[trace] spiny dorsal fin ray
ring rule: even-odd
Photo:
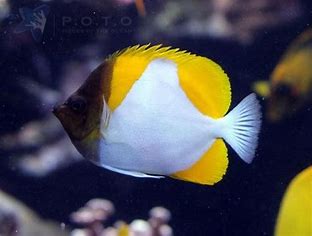
[[[196,55],[186,51],[187,50],[182,50],[178,48],[173,48],[170,46],[165,47],[164,48],[162,44],[160,44],[153,46],[151,46],[150,42],[149,44],[143,45],[137,45],[126,48],[118,51],[114,53],[110,56],[109,55],[108,60],[113,60],[119,58],[117,57],[130,56],[146,57],[146,59],[152,60],[157,58],[161,58],[174,60],[178,62],[182,62],[187,60],[185,59],[192,59],[196,57]],[[187,56],[191,56],[190,58]]]

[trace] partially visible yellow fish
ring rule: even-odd
[[[227,142],[245,162],[249,163],[253,160],[257,144],[261,120],[260,106],[254,94],[249,95],[227,115],[231,100],[231,92],[229,80],[219,65],[206,58],[168,47],[143,45],[130,47],[114,54],[107,59],[91,74],[83,85],[62,105],[55,108],[54,112],[61,122],[75,146],[82,155],[96,164],[107,169],[124,174],[139,177],[154,177],[167,176],[192,182],[211,185],[221,180],[226,171],[228,163],[227,150],[223,140]]]
[[[268,107],[266,115],[269,121],[275,122],[291,116],[303,107],[312,103],[312,29],[310,29],[301,34],[291,45],[278,64],[271,75],[270,81],[258,81],[253,85],[253,89],[261,96],[268,98]]]
[[[291,182],[287,189],[281,204],[280,210],[278,215],[277,222],[275,230],[275,236],[312,236],[312,166],[310,166],[297,175]]]

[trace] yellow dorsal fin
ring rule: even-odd
[[[205,57],[197,56],[197,57],[180,67],[178,71],[181,85],[183,89],[188,97],[197,108],[200,111],[204,114],[209,116],[213,118],[220,118],[224,116],[228,110],[231,102],[231,92],[229,80],[227,76],[219,65],[215,63],[211,60]]]
[[[107,60],[108,63],[112,63],[113,65],[112,77],[110,81],[110,96],[108,102],[109,107],[113,110],[117,108],[123,100],[134,83],[135,81],[139,79],[142,74],[149,63],[153,60],[158,58],[162,58],[174,61],[178,64],[181,64],[186,61],[196,57],[196,56],[186,52],[178,49],[170,49],[170,47],[162,47],[162,45],[150,46],[150,44],[142,46],[138,45],[127,48],[117,52],[110,56]]]
[[[161,58],[171,60],[177,64],[179,77],[181,86],[190,100],[201,112],[214,118],[222,117],[228,110],[231,100],[231,95],[230,86],[228,78],[221,68],[215,63],[207,58],[201,57],[179,49],[171,49],[171,47],[162,47],[162,45],[151,46],[148,44],[142,46],[138,45],[124,49],[115,53],[106,60],[112,65],[112,73],[110,83],[110,95],[107,102],[112,111],[116,109],[124,99],[131,88],[135,81],[139,79],[147,66],[153,59]]]
[[[193,166],[186,170],[175,173],[171,177],[186,181],[192,182],[205,185],[212,185],[220,181],[225,173],[228,165],[227,149],[222,139],[217,139],[209,150],[202,156],[200,160],[193,165]]]
[[[311,28],[309,29],[308,29],[303,32],[298,36],[295,39],[290,45],[288,48],[284,57],[290,57],[299,50],[306,50],[306,49],[311,47],[312,37],[312,28]]]

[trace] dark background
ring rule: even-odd
[[[242,162],[233,151],[229,150],[229,166],[227,174],[221,182],[212,187],[192,184],[167,178],[163,180],[139,179],[113,173],[97,167],[85,161],[57,171],[47,177],[39,178],[26,177],[5,163],[10,154],[1,152],[0,169],[0,188],[10,193],[28,205],[43,217],[70,224],[68,217],[70,213],[80,207],[91,198],[106,198],[112,200],[118,211],[112,220],[123,219],[129,222],[135,218],[146,218],[149,209],[157,205],[163,205],[172,211],[173,218],[171,222],[175,235],[272,235],[281,199],[287,186],[292,178],[302,170],[311,164],[312,150],[311,142],[312,138],[311,111],[307,108],[295,118],[276,124],[263,123],[257,155],[253,163],[249,165]],[[15,94],[15,98],[1,106],[0,122],[0,130],[2,134],[17,130],[27,121],[38,118],[43,115],[36,109],[31,106],[31,101],[15,83],[20,74],[41,80],[31,56],[39,53],[49,59],[50,73],[44,83],[48,86],[58,89],[62,65],[71,59],[85,60],[77,50],[87,44],[97,45],[97,55],[102,58],[118,49],[138,43],[135,36],[138,22],[136,10],[133,6],[114,10],[113,15],[117,20],[124,15],[131,16],[134,21],[129,31],[114,33],[108,32],[103,42],[92,33],[79,35],[63,34],[60,30],[60,16],[67,15],[77,19],[82,15],[102,12],[80,2],[65,4],[60,1],[54,1],[47,4],[51,7],[44,37],[42,43],[36,43],[28,36],[1,33],[0,43],[1,55],[0,59],[1,99],[5,98],[4,94]],[[233,99],[232,107],[249,93],[252,82],[261,79],[267,79],[284,51],[292,40],[311,24],[311,3],[307,0],[305,5],[309,14],[294,23],[260,34],[252,44],[245,46],[233,41],[204,38],[180,38],[169,42],[171,46],[179,47],[210,58],[219,63],[231,78]],[[36,6],[36,1],[11,1],[13,6],[12,11],[16,13],[21,6]],[[1,24],[11,30],[7,22]],[[265,110],[265,101],[261,102]]]

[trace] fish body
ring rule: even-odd
[[[232,111],[225,115],[229,108],[231,99],[230,84],[227,76],[217,64],[206,58],[198,56],[176,49],[171,49],[167,47],[143,45],[131,47],[116,53],[111,56],[90,75],[85,84],[62,105],[55,109],[55,114],[60,120],[72,141],[82,155],[96,164],[113,171],[138,177],[155,177],[168,176],[192,182],[203,184],[213,184],[221,180],[226,171],[228,163],[227,150],[222,138],[235,150],[244,161],[250,163],[254,157],[261,120],[260,107],[254,94],[249,95]]]
[[[304,106],[311,104],[312,100],[312,30],[310,29],[301,34],[289,47],[273,71],[269,81],[259,81],[254,84],[254,90],[260,95],[268,98],[268,108],[266,114],[269,121],[275,122],[291,116],[300,110]]]
[[[308,236],[312,235],[312,165],[301,172],[293,179],[289,185],[283,198],[278,216],[276,225],[275,230],[275,236],[291,236],[293,235]]]

